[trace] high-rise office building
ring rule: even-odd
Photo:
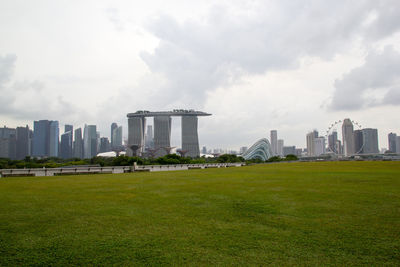
[[[397,151],[396,149],[397,135],[394,133],[389,133],[388,136],[388,148],[390,152],[397,153],[395,152],[399,153],[400,151]]]
[[[112,132],[112,140],[111,147],[114,149],[120,149],[122,146],[122,126],[116,127],[115,126]]]
[[[377,129],[367,128],[362,130],[364,143],[363,149],[363,153],[366,154],[375,154],[379,153],[378,138],[378,133]]]
[[[363,153],[363,148],[364,142],[363,131],[361,130],[356,130],[353,132],[354,140],[354,152],[355,154],[359,154]]]
[[[400,136],[397,136],[396,139],[396,153],[399,154],[400,154]]]
[[[353,132],[354,134],[353,128],[353,124],[350,119],[346,118],[348,119],[344,119],[342,126],[342,135],[343,143],[344,155],[346,156],[350,156],[354,154],[354,141]]]
[[[60,157],[64,159],[68,159],[73,157],[72,148],[73,147],[72,140],[72,131],[68,131],[61,135],[60,155]]]
[[[96,146],[97,144],[96,149],[96,156],[97,154],[98,152],[99,154],[101,142],[100,132],[98,131],[96,131]]]
[[[30,146],[31,144],[30,131],[28,126],[24,127],[17,127],[16,130],[16,159],[21,160],[28,156],[30,156]]]
[[[336,131],[333,131],[328,137],[328,152],[332,152],[336,154],[338,154],[337,147],[336,149],[336,144],[338,139],[337,136],[338,136]]]
[[[337,154],[342,155],[343,153],[343,148],[342,144],[340,140],[337,140],[336,142],[336,146],[335,146],[337,153]]]
[[[61,135],[60,148],[60,149],[59,153],[61,158],[66,159],[72,158],[74,156],[73,153],[73,126],[71,125],[66,124],[64,128],[64,134]]]
[[[84,158],[91,158],[96,156],[97,154],[97,134],[96,125],[85,125],[84,130],[84,141],[83,139],[84,147]]]
[[[271,146],[272,152],[274,156],[278,155],[278,151],[277,138],[277,130],[271,130],[270,133]]]
[[[68,124],[65,124],[64,129],[64,133],[65,133],[69,131],[73,132],[73,126]]]
[[[284,155],[283,150],[284,144],[284,140],[282,139],[278,139],[277,142],[277,155],[282,156]]]
[[[314,141],[317,137],[318,139],[318,132],[317,130],[313,130],[313,131],[308,133],[306,136],[307,152],[307,156],[315,156],[315,143]]]
[[[283,156],[287,157],[285,156],[289,155],[296,155],[296,147],[294,146],[284,146],[283,149]]]
[[[100,148],[99,152],[102,153],[111,151],[111,146],[108,138],[106,137],[101,137],[100,140]]]
[[[35,157],[44,157],[49,156],[49,135],[50,121],[46,120],[40,120],[38,121],[34,121],[33,137],[33,141],[32,154]]]
[[[79,128],[77,129],[76,129],[74,133],[75,133],[75,137],[73,147],[73,156],[76,158],[82,158],[84,157],[83,150],[83,143],[82,134],[82,130],[83,129]]]
[[[8,128],[4,126],[4,128],[0,128],[0,159],[1,157],[5,158],[16,159],[16,129],[10,128]]]
[[[118,127],[117,123],[113,122],[111,125],[111,133],[110,138],[111,146],[113,149],[114,144],[115,140],[114,142],[114,136],[113,138],[114,134],[114,131],[117,127],[118,129]]]
[[[49,128],[49,156],[52,157],[58,157],[59,155],[59,125],[58,121],[50,121]]]
[[[326,150],[325,149],[326,145],[325,144],[325,138],[323,137],[317,137],[315,138],[314,139],[314,147],[313,145],[314,152],[314,156],[319,156],[323,154],[325,154]]]

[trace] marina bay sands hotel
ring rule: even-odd
[[[171,147],[170,141],[171,139],[171,116],[179,116],[182,120],[182,145],[181,150],[186,156],[193,157],[198,157],[200,154],[198,136],[198,116],[210,116],[211,114],[199,111],[191,110],[176,109],[172,111],[158,111],[154,112],[146,111],[139,111],[127,114],[128,120],[128,147],[127,154],[130,156],[139,156],[143,155],[144,149],[144,142],[146,122],[146,117],[154,117],[154,143],[153,156],[159,157],[170,153]]]

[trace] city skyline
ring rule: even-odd
[[[172,1],[166,2],[152,0],[142,3],[128,1],[60,2],[41,0],[35,2],[1,1],[0,29],[1,35],[0,52],[0,123],[14,128],[26,124],[32,129],[34,120],[59,120],[61,130],[64,122],[83,128],[85,123],[97,126],[97,130],[109,138],[109,126],[113,121],[127,130],[126,114],[135,109],[168,110],[176,108],[193,108],[214,114],[209,120],[199,121],[199,143],[212,147],[236,148],[250,145],[259,138],[268,137],[270,129],[279,129],[280,136],[285,142],[301,147],[305,146],[303,134],[317,128],[322,134],[329,124],[339,118],[351,117],[365,126],[379,129],[379,144],[386,144],[387,134],[400,131],[397,115],[400,111],[400,25],[398,21],[400,2],[392,0],[384,1],[337,1],[333,2],[317,1],[307,3],[288,1],[222,1],[217,4],[213,1],[189,2]],[[179,120],[171,123],[171,146],[179,146],[181,136]]]
[[[21,159],[26,156],[43,157],[59,157],[65,159],[73,157],[80,158],[91,158],[100,153],[115,151],[126,151],[127,155],[133,154],[146,157],[159,157],[169,153],[177,153],[191,157],[200,156],[197,129],[197,116],[208,116],[212,114],[191,110],[178,109],[173,111],[161,112],[139,111],[127,114],[129,125],[128,134],[131,138],[122,142],[122,127],[115,123],[111,123],[111,143],[108,137],[102,136],[95,125],[85,125],[82,139],[82,128],[75,129],[75,136],[73,135],[74,125],[65,124],[64,133],[60,133],[59,122],[46,120],[34,121],[34,129],[30,130],[28,126],[15,128],[0,127],[0,156]],[[349,156],[360,154],[377,154],[386,152],[393,153],[400,153],[400,139],[395,132],[387,135],[387,143],[389,150],[379,145],[377,128],[361,128],[361,124],[347,118],[331,124],[330,129],[325,135],[320,135],[316,129],[306,134],[306,147],[298,147],[278,138],[278,130],[270,130],[271,150],[271,155],[283,157],[290,154],[303,157],[307,156],[312,157],[330,154]],[[171,147],[170,127],[172,120],[171,116],[180,116],[183,122],[190,118],[182,127],[182,131],[186,136],[181,141],[182,147]],[[209,148],[203,145],[202,154],[245,154],[247,147],[241,147],[237,149]],[[158,121],[156,125],[156,134],[153,136],[153,125],[146,125],[146,117],[153,117]],[[342,130],[340,137],[336,128],[341,125]],[[274,141],[276,145],[276,152],[274,152]],[[136,149],[135,153],[129,149]],[[190,143],[190,148],[186,146]]]

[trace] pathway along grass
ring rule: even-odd
[[[400,265],[400,162],[330,162],[326,163],[291,163],[260,165],[247,167],[152,173],[136,173],[116,175],[69,176],[34,178],[0,178],[0,265],[112,265],[260,265],[269,264],[292,265]]]

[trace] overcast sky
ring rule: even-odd
[[[102,136],[110,136],[110,124],[114,121],[124,126],[124,136],[127,136],[127,113],[139,110],[166,110],[185,108],[210,112],[213,116],[199,118],[200,146],[237,149],[241,146],[249,146],[259,138],[268,137],[271,129],[278,129],[278,138],[285,139],[285,145],[305,146],[305,134],[316,128],[323,136],[331,123],[348,117],[365,127],[378,128],[380,147],[387,147],[387,133],[400,131],[400,1],[396,0],[345,0],[327,1],[321,0],[231,1],[68,1],[38,0],[34,1],[0,0],[0,123],[12,127],[28,124],[32,127],[33,120],[46,119],[59,120],[61,129],[65,123],[80,127],[85,124],[97,124]],[[180,120],[176,117],[173,121],[173,145],[180,145]]]

